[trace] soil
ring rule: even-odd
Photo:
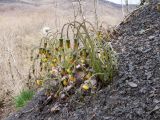
[[[18,112],[12,114],[5,120],[160,120],[160,13],[156,9],[156,0],[151,4],[143,6],[138,9],[131,14],[130,17],[120,24],[117,28],[119,35],[113,39],[113,46],[116,50],[118,54],[119,58],[119,70],[118,74],[114,79],[112,83],[107,87],[102,89],[93,95],[87,96],[83,98],[78,95],[71,96],[69,99],[61,101],[48,101],[45,103],[46,99],[43,90],[37,93],[34,99],[24,108]],[[51,113],[51,108],[54,109]]]

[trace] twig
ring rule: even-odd
[[[85,21],[85,19],[82,7],[81,0],[78,0],[80,11],[81,16],[83,21]]]
[[[98,17],[97,10],[98,4],[98,0],[94,0],[94,8],[95,20],[95,24],[97,31],[98,29]]]

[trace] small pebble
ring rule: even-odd
[[[128,85],[133,88],[136,88],[138,85],[136,83],[132,82],[128,82]]]
[[[155,36],[150,36],[148,37],[150,40],[155,38]]]

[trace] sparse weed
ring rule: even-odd
[[[14,98],[14,101],[16,108],[20,108],[25,106],[29,100],[31,100],[34,94],[34,92],[30,90],[22,90],[19,95]]]

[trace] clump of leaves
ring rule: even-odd
[[[74,21],[64,25],[61,31],[61,36],[54,35],[50,33],[45,37],[41,41],[40,46],[33,50],[33,54],[32,58],[33,60],[33,64],[32,68],[30,72],[30,76],[32,75],[36,81],[37,85],[42,86],[48,89],[53,92],[55,97],[60,96],[63,98],[68,95],[72,94],[77,90],[85,91],[94,90],[97,88],[98,82],[105,85],[111,82],[117,68],[117,63],[116,54],[111,45],[111,43],[106,40],[103,34],[103,31],[101,30],[96,31],[91,23],[87,21],[83,21],[82,23]],[[63,33],[66,29],[66,34]],[[50,92],[46,93],[50,95]],[[72,38],[69,37],[72,36]]]
[[[14,98],[14,101],[16,108],[20,108],[25,106],[27,103],[29,101],[33,98],[34,92],[30,90],[22,90],[19,95]]]

